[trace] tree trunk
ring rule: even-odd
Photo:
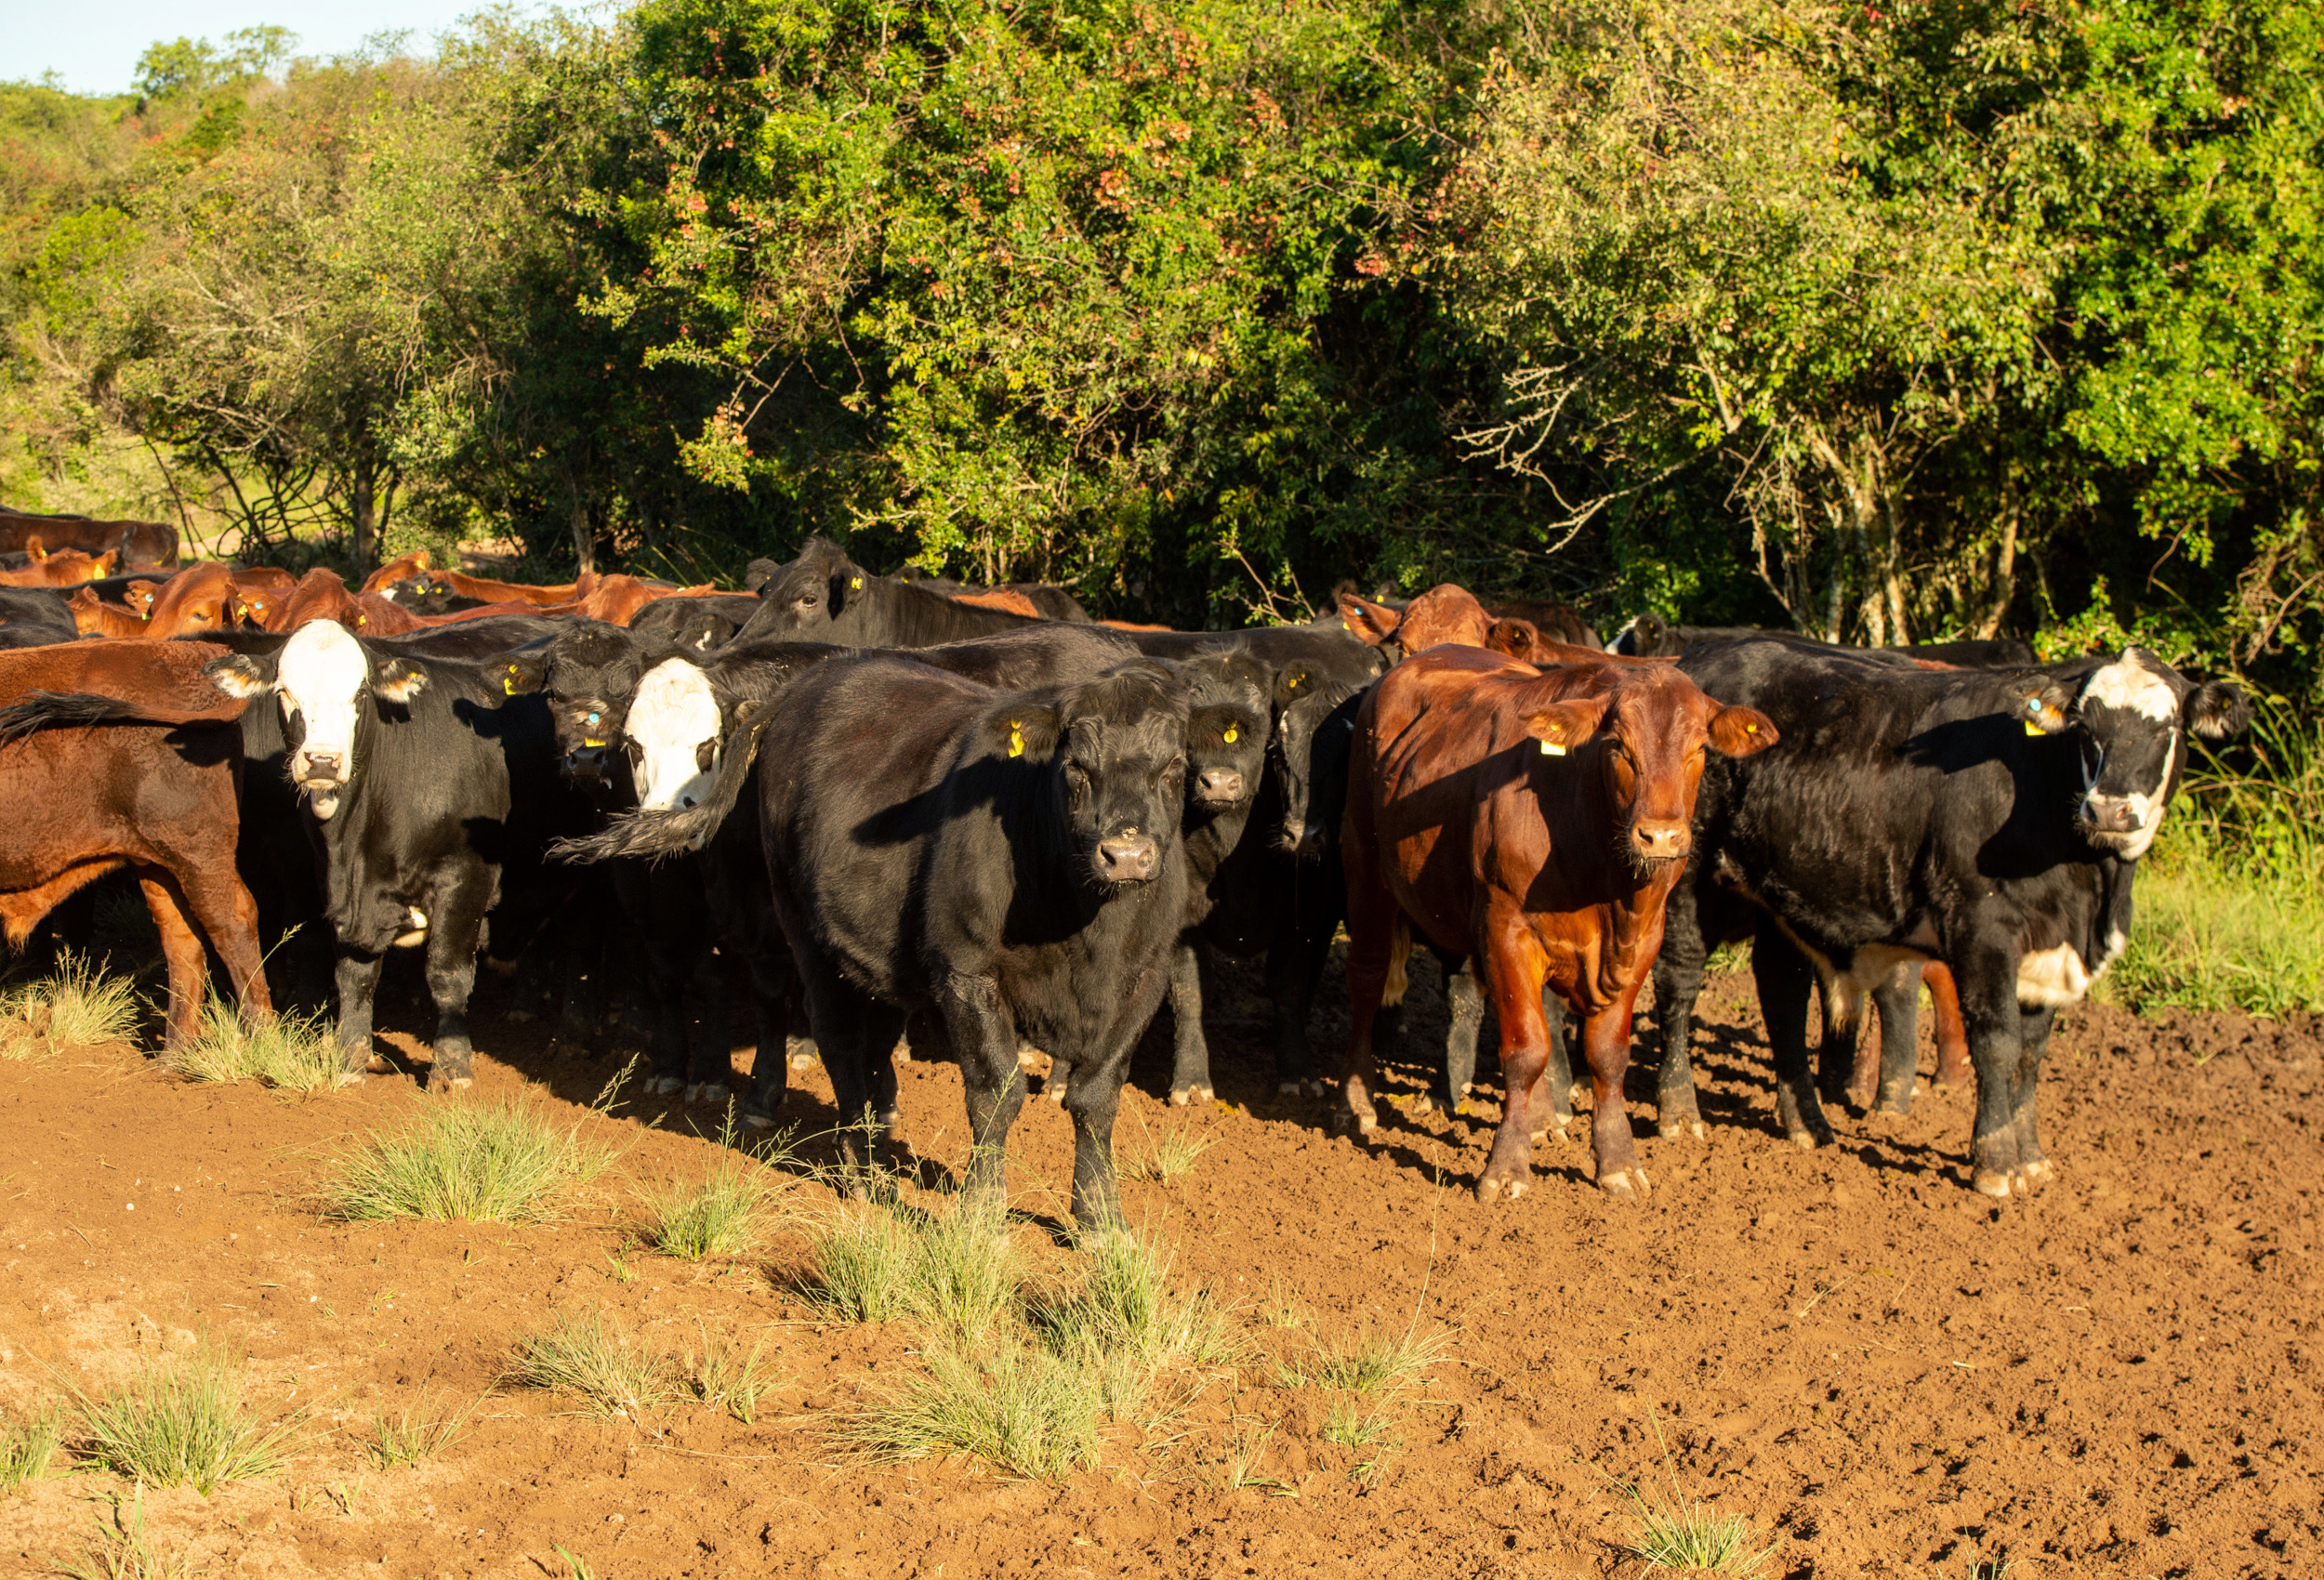
[[[570,527],[574,546],[579,575],[594,573],[594,533],[585,497],[581,490],[577,487],[573,491]]]
[[[1994,571],[1986,612],[1975,633],[1982,640],[1996,638],[2014,597],[2014,560],[2019,532],[2022,504],[2015,469],[2005,457],[2001,464],[2001,502],[2000,540],[1996,555]]]
[[[356,576],[363,576],[375,567],[376,466],[369,445],[365,443],[357,449],[351,481],[352,555]]]

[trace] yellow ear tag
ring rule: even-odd
[[[1301,682],[1301,678],[1294,676],[1288,678],[1287,682],[1287,689],[1296,689]]]
[[[1223,732],[1222,739],[1225,744],[1233,744],[1237,741],[1239,734],[1238,727],[1230,724]]]
[[[1755,724],[1747,724],[1745,728],[1748,734],[1756,734],[1759,727]]]
[[[603,740],[585,739],[583,743],[584,747],[592,749],[604,747],[606,744]]]
[[[1544,739],[1539,741],[1540,755],[1553,757],[1562,757],[1567,755],[1567,748],[1564,745]]]
[[[1020,757],[1023,754],[1024,746],[1020,725],[1015,721],[1011,721],[1009,756],[1012,757]]]
[[[2038,738],[2046,735],[2047,731],[2032,720],[2027,720],[2024,725],[2025,733],[2028,737]]]
[[[2036,718],[2029,718],[2024,721],[2025,733],[2029,737],[2039,737],[2046,734],[2047,731],[2038,722]],[[2025,703],[2029,714],[2038,716],[2040,706],[2040,699],[2028,697]]]
[[[859,577],[851,578],[850,586],[852,590],[861,590],[864,585],[863,579]]]
[[[504,677],[504,693],[509,696],[517,695],[516,680],[513,673]]]

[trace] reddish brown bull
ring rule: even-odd
[[[1025,594],[1010,588],[978,588],[947,594],[955,602],[968,606],[996,609],[1033,618],[1043,618],[1041,612]]]
[[[1336,597],[1345,628],[1369,646],[1400,649],[1404,654],[1417,653],[1443,644],[1484,647],[1493,621],[1474,596],[1457,584],[1440,584],[1413,599],[1402,611],[1344,591]]]
[[[188,567],[162,585],[152,603],[145,635],[159,639],[226,629],[239,623],[239,596],[232,568],[221,562],[209,561]]]
[[[1479,649],[1443,645],[1406,661],[1381,679],[1357,712],[1342,842],[1349,896],[1351,1035],[1342,1074],[1348,1115],[1367,1133],[1376,1126],[1372,1028],[1393,965],[1416,927],[1440,948],[1475,957],[1499,1018],[1505,1113],[1476,1193],[1483,1202],[1524,1192],[1530,1178],[1531,1138],[1552,1113],[1542,991],[1546,982],[1576,1016],[1595,1096],[1592,1134],[1600,1186],[1618,1195],[1646,1191],[1622,1096],[1634,1002],[1661,943],[1666,901],[1691,847],[1690,824],[1706,751],[1746,757],[1776,742],[1776,727],[1755,709],[1721,707],[1670,665],[1619,660],[1585,649],[1550,645],[1563,662],[1548,670]]]
[[[272,1013],[261,968],[255,903],[237,874],[238,790],[243,759],[238,718],[248,704],[223,696],[201,672],[225,651],[212,644],[140,640],[50,646],[0,654],[0,797],[11,808],[9,839],[0,843],[0,921],[9,944],[20,948],[33,927],[63,900],[96,878],[125,865],[134,870],[160,935],[168,968],[167,1037],[173,1047],[193,1036],[205,981],[204,934],[228,969],[245,1022],[254,1024]]]
[[[178,528],[165,523],[119,520],[99,520],[79,516],[49,516],[0,508],[0,552],[28,552],[31,540],[38,537],[50,550],[70,546],[94,555],[111,549],[125,552],[130,568],[175,565],[178,558]]]
[[[81,635],[114,638],[139,638],[148,635],[146,619],[130,608],[104,602],[92,586],[84,585],[67,598],[67,605],[72,613],[76,629]]]
[[[361,585],[359,592],[386,594],[392,588],[407,583],[424,580],[430,562],[429,550],[419,549],[396,557],[371,573]]]

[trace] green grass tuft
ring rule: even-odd
[[[442,1415],[405,1408],[391,1420],[384,1412],[373,1415],[364,1451],[379,1469],[386,1470],[417,1464],[440,1455],[467,1435],[474,1410],[482,1400]]]
[[[641,1192],[648,1217],[645,1241],[661,1253],[687,1260],[742,1254],[757,1244],[766,1232],[781,1186],[764,1165],[732,1147],[732,1134],[721,1137],[721,1151],[707,1174],[699,1182],[669,1181],[667,1185]]]
[[[89,1046],[135,1040],[140,1011],[134,985],[127,978],[107,974],[85,956],[65,952],[55,975],[14,988],[0,997],[0,1015],[24,1023],[25,1033],[0,1041],[0,1057],[24,1058],[31,1050],[31,1038],[44,1036],[56,1046]]]
[[[82,1421],[74,1448],[82,1457],[123,1476],[154,1486],[191,1485],[206,1496],[224,1482],[267,1477],[280,1471],[293,1449],[297,1428],[291,1422],[267,1426],[254,1419],[244,1404],[243,1369],[223,1352],[206,1344],[190,1355],[150,1359],[129,1381],[100,1397],[73,1390]]]
[[[188,1555],[172,1552],[154,1540],[146,1530],[142,1508],[142,1487],[139,1487],[125,1521],[116,1502],[112,1523],[98,1520],[95,1543],[75,1560],[52,1562],[56,1572],[70,1580],[191,1580],[195,1571]]]
[[[282,1016],[254,1031],[245,1028],[233,1006],[214,996],[204,1003],[196,1037],[170,1058],[171,1067],[192,1082],[225,1084],[252,1078],[273,1089],[308,1094],[335,1087],[342,1076],[342,1058],[324,1017]]]
[[[760,1399],[779,1385],[760,1360],[764,1336],[754,1340],[747,1353],[709,1335],[706,1325],[701,1329],[703,1349],[700,1356],[687,1355],[685,1368],[695,1399],[708,1408],[723,1409],[745,1426],[753,1425]]]
[[[983,1339],[1012,1306],[1024,1271],[999,1198],[956,1197],[949,1211],[924,1216],[913,1228],[913,1252],[905,1282],[904,1299],[907,1312],[944,1341],[968,1345]]]
[[[1183,1126],[1168,1127],[1157,1133],[1148,1128],[1142,1113],[1133,1109],[1141,1132],[1142,1149],[1125,1161],[1121,1173],[1132,1179],[1166,1182],[1188,1174],[1201,1156],[1216,1144],[1215,1138],[1198,1137]]]
[[[646,1413],[668,1403],[675,1398],[669,1358],[635,1343],[598,1311],[566,1311],[556,1316],[548,1330],[522,1340],[507,1379],[518,1385],[578,1395],[598,1414],[641,1422]]]
[[[811,1270],[800,1292],[828,1320],[851,1323],[887,1323],[907,1314],[906,1288],[918,1250],[910,1228],[884,1207],[849,1206],[812,1235],[810,1251]]]
[[[444,1220],[535,1222],[554,1217],[553,1196],[561,1187],[594,1178],[613,1163],[613,1151],[580,1139],[578,1122],[561,1129],[535,1106],[520,1100],[499,1103],[452,1101],[437,1106],[404,1135],[372,1138],[343,1161],[332,1205],[340,1218],[358,1220],[412,1218]]]
[[[52,1408],[18,1425],[0,1425],[0,1494],[12,1492],[28,1481],[45,1476],[61,1442],[61,1426],[58,1412]]]
[[[890,1398],[844,1425],[838,1438],[878,1462],[891,1462],[971,1453],[1005,1470],[1026,1477],[1055,1480],[1099,1461],[1097,1419],[1103,1402],[1098,1382],[1084,1368],[1017,1343],[1003,1342],[972,1358],[941,1348],[927,1352],[928,1375],[904,1383]]]
[[[1449,1335],[1441,1331],[1424,1336],[1409,1330],[1404,1334],[1359,1332],[1330,1343],[1318,1341],[1306,1363],[1287,1374],[1298,1384],[1311,1383],[1366,1397],[1401,1389],[1443,1358],[1449,1345]]]
[[[1760,1573],[1774,1549],[1757,1548],[1750,1522],[1743,1517],[1721,1515],[1708,1506],[1674,1496],[1667,1499],[1628,1485],[1623,1489],[1631,1503],[1639,1533],[1628,1548],[1650,1567],[1725,1575],[1750,1576]]]

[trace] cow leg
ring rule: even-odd
[[[1504,927],[1489,938],[1483,965],[1499,1024],[1503,1087],[1503,1113],[1485,1170],[1475,1189],[1480,1203],[1519,1196],[1529,1188],[1531,1168],[1531,1098],[1548,1068],[1547,1026],[1541,1005],[1544,963],[1527,940],[1511,936],[1516,929]]]
[[[955,973],[944,983],[939,1006],[961,1071],[971,1129],[971,1152],[963,1187],[968,1193],[994,1208],[1006,1205],[1006,1139],[1025,1099],[1025,1084],[1016,1028],[993,977]],[[1076,1117],[1077,1168],[1079,1121]],[[826,1043],[825,1051],[827,1063],[831,1050]]]
[[[1834,1136],[1823,1113],[1808,1062],[1806,1034],[1808,1000],[1816,984],[1811,965],[1772,922],[1763,922],[1753,941],[1752,967],[1764,1020],[1773,1048],[1777,1088],[1779,1121],[1788,1139],[1805,1150],[1830,1143]]]
[[[336,961],[335,984],[338,1007],[337,1039],[341,1055],[342,1084],[358,1080],[365,1072],[385,1073],[394,1068],[374,1053],[372,1047],[375,994],[384,955],[341,945]]]
[[[165,1019],[165,1047],[174,1051],[191,1043],[198,1033],[199,1016],[205,991],[207,962],[202,941],[184,913],[183,898],[174,878],[159,868],[139,868],[136,875],[160,939],[167,967],[168,998]]]
[[[258,907],[230,864],[218,871],[199,866],[187,873],[178,885],[186,905],[227,970],[244,1027],[254,1029],[273,1018],[273,1008],[264,971],[257,928]]]
[[[431,918],[425,952],[426,979],[439,1017],[427,1090],[437,1092],[464,1088],[472,1082],[472,1045],[466,1016],[476,975],[478,955],[484,942],[485,913],[492,887],[489,881],[456,890],[440,900],[438,914]]]
[[[1134,1047],[1157,1008],[1168,983],[1163,970],[1151,967],[1133,982],[1100,1041],[1083,1050],[1063,1104],[1075,1124],[1076,1142],[1072,1206],[1076,1226],[1083,1231],[1116,1231],[1124,1227],[1112,1146],[1119,1102]]]
[[[1932,960],[1922,966],[1922,979],[1930,993],[1937,1050],[1937,1063],[1934,1079],[1940,1086],[1956,1086],[1972,1079],[1973,1071],[1960,999],[1953,974],[1945,964]]]
[[[755,1129],[772,1128],[782,1112],[787,1094],[790,1012],[793,1000],[799,995],[796,973],[785,950],[779,958],[768,958],[761,951],[753,951],[746,959],[757,1034],[750,1092],[743,1115],[746,1126]]]
[[[1879,1112],[1908,1113],[1916,1084],[1917,1060],[1918,1007],[1923,970],[1920,962],[1903,962],[1872,994],[1880,1022],[1877,1095],[1872,1105]]]
[[[1582,1052],[1591,1071],[1593,1102],[1591,1137],[1599,1187],[1616,1196],[1645,1195],[1650,1188],[1648,1178],[1636,1154],[1624,1091],[1632,1032],[1631,1007],[1636,993],[1635,986],[1624,1000],[1584,1018],[1580,1027]]]
[[[1359,1134],[1368,1135],[1378,1126],[1374,1096],[1378,1079],[1374,1038],[1396,947],[1408,944],[1406,927],[1392,895],[1376,882],[1360,882],[1351,873],[1346,976],[1351,1004],[1351,1028],[1340,1073],[1343,1107],[1339,1118],[1342,1126],[1352,1124]]]
[[[1215,1096],[1202,1021],[1203,998],[1198,954],[1191,936],[1182,935],[1172,951],[1169,1000],[1173,1017],[1174,1060],[1169,1096],[1173,1105],[1183,1106],[1195,1101],[1209,1102]]]
[[[1816,983],[1816,995],[1822,1007],[1822,1033],[1816,1062],[1817,1089],[1821,1101],[1837,1107],[1848,1104],[1857,1072],[1861,1007],[1820,978]]]
[[[2016,1123],[2022,1046],[2021,1012],[2016,998],[2017,958],[2014,951],[1988,947],[1971,954],[1952,952],[1961,968],[1959,977],[1967,1044],[1976,1080],[1976,1107],[1971,1151],[1972,1186],[1982,1194],[2005,1198],[2018,1180],[2020,1163]]]
[[[1444,967],[1448,1015],[1448,1025],[1443,1064],[1443,1082],[1433,1099],[1452,1115],[1465,1114],[1467,1094],[1474,1083],[1478,1038],[1484,1016],[1484,1001],[1472,959],[1439,954],[1440,964]]]
[[[1275,1040],[1275,1059],[1279,1095],[1290,1095],[1312,1089],[1320,1094],[1325,1086],[1316,1074],[1308,1032],[1314,1000],[1328,958],[1332,936],[1339,921],[1335,913],[1318,926],[1318,918],[1303,907],[1295,913],[1291,932],[1271,945],[1266,955],[1265,988],[1273,1008]]]
[[[2017,1149],[2017,1169],[2012,1179],[2018,1193],[2023,1194],[2053,1178],[2056,1170],[2041,1150],[2038,1131],[2038,1088],[2040,1073],[2056,1015],[2053,1007],[2021,1009],[2020,1021],[2021,1048],[2013,1094],[2014,1116],[2013,1125]]]
[[[1535,1145],[1545,1141],[1552,1131],[1562,1142],[1574,1117],[1572,1100],[1576,1086],[1567,1047],[1567,1009],[1561,996],[1547,989],[1541,997],[1546,1057],[1543,1072],[1528,1097],[1527,1131]]]
[[[1668,1139],[1688,1135],[1700,1140],[1708,1135],[1700,1114],[1691,1060],[1693,1010],[1704,985],[1709,947],[1699,926],[1691,881],[1684,878],[1673,889],[1667,908],[1664,941],[1653,969],[1660,1053],[1657,1076],[1657,1134]]]

